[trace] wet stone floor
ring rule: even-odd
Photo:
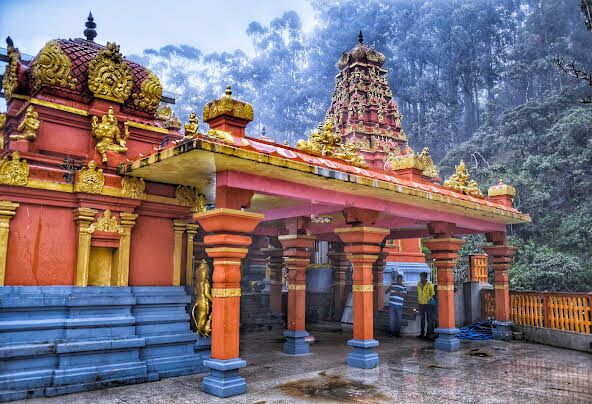
[[[462,342],[460,352],[448,353],[433,350],[433,343],[410,337],[397,339],[379,335],[380,345],[378,349],[381,362],[377,368],[369,370],[349,368],[346,364],[346,357],[350,349],[344,342],[351,337],[351,331],[333,332],[310,329],[317,341],[311,346],[311,354],[297,357],[286,355],[280,352],[282,342],[279,331],[246,334],[241,337],[241,356],[249,365],[240,372],[249,385],[247,394],[226,399],[219,399],[201,392],[199,388],[204,374],[165,379],[156,382],[124,386],[45,399],[27,400],[31,403],[87,404],[91,403],[296,403],[344,402],[355,403],[382,403],[386,402],[431,403],[463,402],[470,403],[557,403],[592,402],[592,354],[521,342],[484,341],[480,342]]]

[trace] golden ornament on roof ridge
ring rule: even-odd
[[[252,105],[232,98],[232,93],[231,86],[228,85],[223,96],[220,99],[211,101],[204,106],[203,115],[203,120],[206,122],[219,116],[226,115],[245,120],[249,122],[253,120],[253,109]]]
[[[516,188],[510,185],[504,183],[502,179],[500,177],[498,184],[489,187],[488,192],[488,197],[508,195],[514,197],[517,193]]]
[[[185,132],[184,134],[186,138],[193,138],[197,133],[199,127],[198,120],[197,116],[196,116],[195,112],[191,112],[188,119],[188,123],[187,121],[184,126]]]
[[[422,175],[433,178],[439,177],[439,170],[432,160],[428,147],[424,147],[421,153],[417,154],[409,148],[412,152],[408,154],[401,154],[401,151],[388,154],[385,159],[385,170],[397,170],[414,168],[422,171]]]
[[[311,155],[327,157],[332,157],[346,162],[354,166],[363,167],[367,166],[364,157],[358,154],[359,148],[359,144],[352,142],[343,143],[340,134],[334,130],[333,121],[332,117],[327,117],[324,124],[320,124],[316,130],[309,136],[307,140],[299,139],[295,147]]]
[[[479,198],[483,198],[483,194],[479,188],[478,183],[474,180],[469,180],[470,175],[462,158],[458,166],[455,166],[455,173],[451,175],[449,179],[444,182],[443,186],[447,188],[451,189],[460,193]]]
[[[103,215],[99,216],[96,221],[89,226],[88,231],[89,233],[93,233],[97,231],[112,233],[117,233],[122,234],[124,230],[122,226],[118,224],[117,220],[109,209],[106,209],[103,213]]]
[[[108,42],[106,48],[100,50],[94,59],[89,62],[88,69],[88,87],[95,97],[117,102],[122,103],[130,96],[133,84],[133,77],[130,69],[119,50],[119,45]]]
[[[13,47],[13,43],[10,37],[7,37],[6,41],[7,43],[7,56],[9,61],[5,68],[2,83],[2,87],[4,94],[4,96],[7,101],[10,100],[18,87],[18,66],[20,62],[21,55],[18,49]]]
[[[142,81],[139,94],[132,94],[133,102],[134,105],[151,113],[156,111],[162,97],[163,89],[157,76],[153,74],[149,69],[148,72],[148,77]]]
[[[43,85],[56,86],[71,90],[75,88],[78,80],[71,76],[72,62],[67,56],[61,48],[59,42],[54,39],[46,43],[46,44],[32,64],[33,90],[37,92]]]

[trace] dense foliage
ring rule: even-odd
[[[294,144],[296,139],[305,136],[322,119],[330,101],[336,72],[335,64],[341,53],[355,45],[358,30],[363,29],[367,42],[385,54],[391,87],[405,117],[403,123],[414,147],[429,146],[446,174],[450,174],[458,160],[464,158],[475,178],[486,187],[501,177],[518,188],[517,208],[532,215],[533,223],[508,229],[519,249],[511,275],[512,287],[531,289],[592,290],[592,202],[590,195],[592,180],[592,106],[578,102],[592,92],[586,83],[562,73],[555,64],[557,57],[592,70],[592,33],[587,32],[578,0],[455,0],[331,1],[311,0],[317,12],[317,24],[313,33],[304,33],[298,14],[289,12],[265,25],[253,21],[245,32],[252,40],[254,55],[242,50],[205,55],[197,49],[187,46],[169,46],[156,50],[147,50],[138,59],[147,64],[162,78],[165,87],[178,94],[177,110],[183,121],[190,110],[200,110],[205,102],[218,97],[226,84],[231,84],[238,97],[253,103],[257,117],[249,131],[259,134],[265,126],[267,136]]]

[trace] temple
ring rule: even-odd
[[[144,382],[177,375],[207,372],[202,389],[220,398],[244,393],[248,384],[238,371],[248,364],[240,358],[239,337],[252,305],[258,313],[256,320],[283,328],[283,352],[288,355],[314,354],[307,329],[307,299],[314,302],[311,292],[328,293],[331,311],[320,316],[342,321],[349,306],[353,325],[348,366],[365,369],[378,366],[374,323],[384,304],[385,273],[399,271],[413,285],[421,272],[435,272],[438,289],[438,336],[434,347],[447,352],[458,350],[454,297],[454,269],[466,234],[484,233],[492,244],[486,250],[495,270],[496,336],[507,339],[510,320],[508,272],[515,249],[507,243],[506,225],[531,221],[511,205],[516,189],[500,181],[484,196],[461,160],[452,177],[443,182],[427,148],[413,152],[401,127],[401,116],[386,78],[383,54],[364,44],[361,34],[357,45],[340,58],[332,103],[320,127],[293,147],[276,143],[266,136],[248,137],[244,131],[256,112],[249,103],[239,100],[230,87],[204,107],[202,123],[193,112],[183,125],[167,104],[160,81],[149,69],[123,57],[116,43],[98,44],[92,14],[86,24],[85,39],[51,39],[30,62],[23,59],[11,40],[7,41],[7,66],[1,83],[8,111],[0,116],[0,343],[0,401],[57,395],[117,384]],[[422,245],[432,252],[429,266],[421,250]]]

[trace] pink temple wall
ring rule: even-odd
[[[15,217],[11,220],[9,236],[7,263],[5,278],[5,285],[31,286],[52,285],[73,285],[75,280],[77,243],[76,230],[76,225],[73,219],[71,208],[36,205],[21,203]]]
[[[132,231],[130,260],[129,283],[130,286],[172,286],[173,270],[174,236],[172,219],[147,216],[139,216]]]

